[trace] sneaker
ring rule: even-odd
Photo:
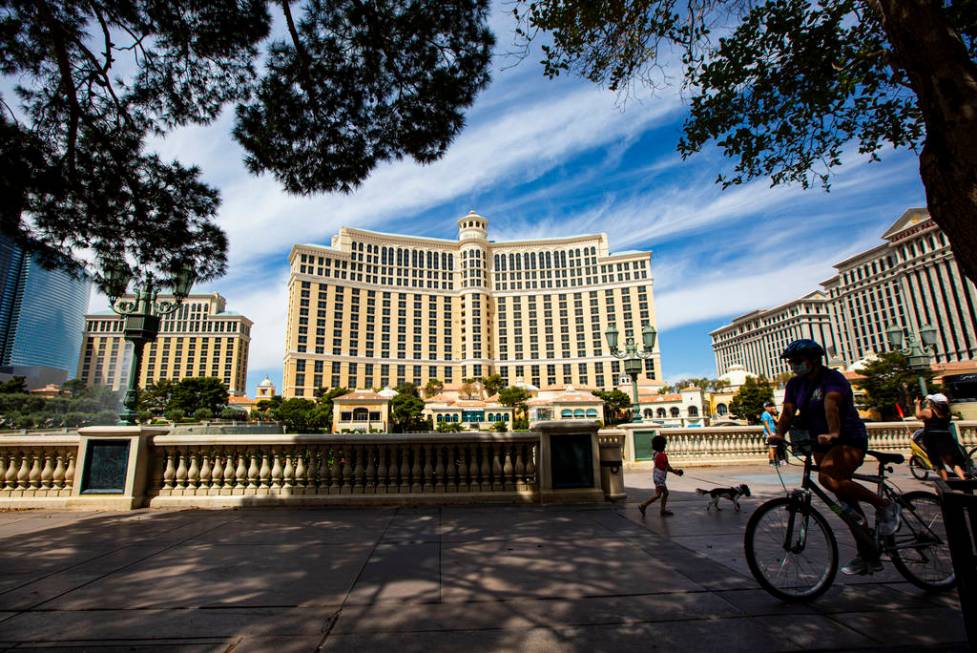
[[[668,510],[662,510],[660,513],[662,517],[673,516],[674,514],[672,511]]]
[[[639,504],[638,508],[643,518],[646,514],[646,506],[642,505]]]
[[[788,463],[788,461],[786,460],[781,460],[779,463],[780,466],[786,466]]]
[[[876,560],[871,562],[863,559],[859,556],[857,556],[840,569],[842,573],[849,576],[856,575],[865,575],[874,572],[881,571],[883,567],[880,561]]]
[[[885,536],[892,536],[900,527],[901,507],[898,503],[893,501],[889,505],[878,510],[878,526],[880,535]]]

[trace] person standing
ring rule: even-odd
[[[776,422],[777,412],[776,407],[773,401],[769,400],[764,404],[764,410],[761,416],[764,435],[766,438],[768,446],[768,461],[771,466],[786,465],[787,463],[783,441],[776,438]]]

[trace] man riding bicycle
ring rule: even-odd
[[[824,350],[816,341],[802,338],[791,343],[780,357],[789,361],[794,377],[787,382],[782,414],[778,422],[776,435],[772,439],[782,440],[789,430],[803,428],[814,442],[814,459],[819,468],[819,483],[835,494],[842,503],[860,515],[863,523],[868,523],[858,502],[870,503],[878,511],[880,535],[893,535],[899,527],[900,509],[897,503],[881,497],[852,479],[855,471],[862,465],[868,445],[867,431],[855,408],[851,386],[841,373],[823,365]],[[845,575],[865,574],[882,568],[876,555],[859,547],[859,554],[841,569]],[[849,526],[854,531],[859,526]]]

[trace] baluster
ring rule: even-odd
[[[63,489],[65,477],[64,454],[62,450],[57,450],[56,463],[52,479],[54,488],[59,490]]]
[[[447,492],[458,492],[458,466],[460,449],[454,444],[449,444],[446,448],[446,458],[448,479],[447,480]]]
[[[211,461],[208,488],[208,494],[220,495],[220,490],[223,484],[223,475],[224,465],[219,448],[215,448],[210,453],[209,457]],[[203,481],[204,474],[202,472],[201,476]]]
[[[67,460],[68,458],[67,468],[65,472],[65,476],[64,489],[70,491],[73,487],[73,482],[75,474],[75,449],[69,449],[67,453]]]
[[[330,494],[337,494],[341,493],[341,452],[339,448],[335,447],[330,449],[331,462],[330,469],[331,484],[330,485]]]
[[[423,489],[421,474],[422,474],[421,457],[421,453],[422,447],[418,444],[410,446],[413,456],[413,464],[411,470],[411,493],[420,493]]]
[[[259,489],[267,490],[261,494],[268,494],[271,484],[271,468],[269,464],[269,454],[265,451],[261,452],[262,461],[259,473]]]
[[[188,470],[186,462],[186,453],[184,449],[178,447],[177,452],[178,460],[179,460],[176,471],[175,485],[179,492],[178,494],[182,495],[186,487]]]
[[[7,461],[6,466],[6,471],[3,478],[3,487],[7,490],[11,490],[15,488],[17,484],[16,482],[18,469],[17,458],[17,452],[14,450],[9,450],[5,456]]]
[[[410,469],[409,462],[411,450],[410,445],[404,444],[399,446],[401,457],[401,465],[399,470],[400,488],[400,494],[406,494],[410,492]]]
[[[200,475],[200,469],[198,463],[198,457],[195,450],[190,450],[190,465],[187,474],[187,485],[189,489],[194,490],[196,489],[199,483]]]
[[[271,486],[272,490],[280,490],[282,486],[283,469],[281,463],[279,451],[273,448],[272,453],[273,462],[271,472]]]
[[[432,446],[429,444],[422,447],[424,454],[424,464],[423,468],[424,478],[423,492],[429,493],[434,491],[433,478],[434,467],[432,464]]]
[[[514,467],[511,458],[511,445],[507,445],[503,445],[504,452],[503,477],[503,482],[504,488],[508,491],[512,491],[515,487]]]
[[[374,460],[374,456],[377,448],[375,445],[365,445],[364,448],[366,451],[366,492],[370,494],[376,493],[376,488],[377,464]]]
[[[319,471],[318,476],[318,487],[317,492],[323,494],[328,494],[331,481],[331,469],[329,465],[329,454],[330,450],[328,445],[320,447],[317,447]]]
[[[354,488],[353,490],[355,494],[363,494],[365,483],[365,469],[369,462],[366,458],[368,455],[368,448],[364,446],[353,446],[352,451],[355,456],[354,477]]]
[[[51,451],[45,451],[44,456],[44,463],[40,478],[41,487],[44,489],[52,489],[52,482],[54,474],[54,468],[52,462]]]
[[[342,463],[341,470],[342,474],[341,483],[341,493],[346,494],[351,494],[355,480],[353,477],[354,468],[352,462],[352,449],[349,445],[342,447]]]
[[[499,449],[500,449],[499,445],[491,445],[492,457],[492,485],[491,489],[494,491],[499,491],[503,489],[502,476],[502,466],[500,460]]]
[[[516,481],[516,489],[520,491],[525,491],[527,488],[526,476],[525,474],[526,470],[525,465],[523,460],[525,445],[524,443],[515,443],[516,459],[514,468],[514,472]]]
[[[305,447],[298,447],[296,454],[295,477],[295,486],[302,489],[298,493],[305,493],[305,488],[309,485],[308,480],[308,470],[305,461],[307,451]]]
[[[445,475],[445,468],[443,460],[444,453],[442,445],[435,445],[436,463],[434,470],[435,478],[435,492],[442,493],[446,492]]]
[[[242,493],[247,486],[248,474],[245,462],[245,457],[247,453],[246,449],[242,448],[237,451],[237,465],[235,469],[234,480],[234,485],[233,489]]]
[[[535,460],[537,459],[539,442],[537,441],[527,445],[527,454],[526,471],[527,483],[532,487],[537,487],[536,469]]]
[[[294,479],[295,469],[292,461],[293,459],[293,454],[291,450],[287,450],[285,453],[285,464],[283,470],[283,488],[290,491],[294,486]]]
[[[388,469],[386,461],[387,453],[390,447],[385,445],[378,445],[376,450],[377,460],[377,481],[375,491],[378,494],[385,494],[387,491],[387,477]]]
[[[221,494],[231,494],[234,484],[235,465],[234,464],[235,448],[228,448],[225,453],[224,462],[224,466],[222,472],[222,489]]]
[[[472,484],[477,484],[477,472],[478,472],[474,445],[468,442],[459,444],[461,469],[461,481],[459,488],[459,492],[469,492],[473,491]]]
[[[28,482],[31,489],[35,489],[39,488],[40,484],[41,471],[40,464],[40,456],[35,450],[31,455],[32,462],[28,478]]]
[[[203,449],[201,456],[201,463],[199,475],[200,479],[200,488],[206,491],[201,494],[206,494],[211,485],[212,479],[212,471],[210,451],[207,449]]]
[[[399,477],[400,472],[399,459],[400,446],[392,443],[389,447],[389,462],[388,467],[387,494],[398,494],[400,486]]]
[[[257,455],[256,450],[252,449],[248,452],[249,454],[250,462],[247,473],[247,490],[257,489],[259,480],[259,467],[257,461],[258,456]]]
[[[491,481],[491,459],[489,445],[487,444],[482,444],[480,448],[481,452],[480,481],[480,490],[484,492],[488,492],[492,490]]]

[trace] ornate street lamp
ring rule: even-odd
[[[625,350],[618,349],[619,335],[617,328],[613,324],[608,327],[605,334],[612,355],[624,361],[624,369],[631,379],[633,396],[632,422],[641,422],[637,380],[643,368],[643,360],[651,358],[657,334],[656,330],[651,326],[647,324],[642,328],[642,337],[643,351],[639,351],[634,338],[630,337],[625,338]]]
[[[901,326],[891,325],[886,332],[889,343],[893,350],[901,353],[907,357],[909,366],[913,370],[917,372],[919,385],[923,398],[929,393],[922,372],[930,368],[932,356],[931,349],[935,346],[937,338],[937,330],[930,325],[925,325],[921,328],[918,340],[911,331],[907,338]]]
[[[195,278],[193,271],[188,267],[182,268],[168,284],[159,283],[150,271],[141,282],[137,281],[133,299],[123,298],[131,280],[131,271],[124,262],[114,262],[104,267],[105,290],[108,295],[112,311],[125,318],[123,337],[134,345],[127,389],[123,402],[123,410],[119,417],[122,425],[135,425],[137,421],[137,411],[139,391],[139,378],[144,344],[154,341],[159,332],[160,317],[175,312],[189,293]],[[157,301],[160,289],[167,286],[172,287],[175,301]]]

